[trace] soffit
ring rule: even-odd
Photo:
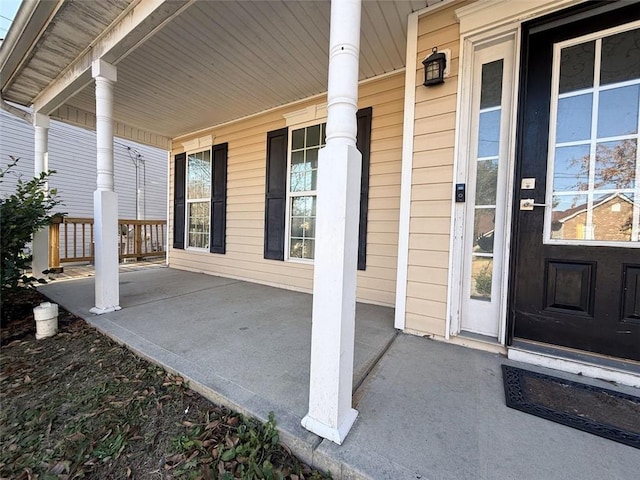
[[[54,79],[60,75],[69,63],[85,51],[98,36],[123,13],[134,0],[112,0],[90,1],[71,0],[61,3],[53,18],[37,41],[22,69],[18,73],[7,90],[3,91],[3,97],[20,104],[29,105],[34,97]],[[6,74],[11,75],[13,71]]]
[[[117,121],[171,138],[326,92],[328,57],[330,2],[326,0],[312,1],[196,1],[118,63],[118,80],[114,85],[114,116]],[[407,18],[410,13],[437,2],[433,0],[409,0],[403,1],[365,0],[363,4],[360,67],[360,80],[403,68],[405,63]],[[91,84],[66,101],[65,105],[91,113],[95,112],[94,88]],[[12,96],[18,90],[14,85],[10,92]],[[80,2],[84,4],[97,4],[102,2]],[[46,42],[40,49],[50,48]]]

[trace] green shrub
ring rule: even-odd
[[[49,177],[56,172],[49,170],[27,181],[18,178],[14,193],[6,197],[0,198],[0,250],[2,258],[1,281],[2,297],[15,290],[20,286],[29,286],[35,282],[45,283],[44,279],[26,275],[25,272],[29,267],[33,256],[26,253],[26,247],[35,232],[50,224],[53,209],[62,202],[57,197],[57,192],[54,188],[46,192],[46,184]],[[0,184],[8,173],[15,174],[12,170],[20,159],[10,156],[11,161],[5,169],[0,169]],[[41,272],[32,272],[37,275]]]

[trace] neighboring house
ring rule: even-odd
[[[164,220],[167,214],[167,151],[124,139],[114,140],[115,189],[118,194],[119,217],[125,219],[135,219]],[[96,137],[95,132],[52,120],[49,132],[49,168],[57,172],[49,180],[49,188],[56,188],[63,203],[59,208],[71,217],[93,217],[93,193],[96,181]],[[4,178],[0,186],[0,195],[12,194],[18,175],[27,180],[34,176],[34,127],[21,118],[0,109],[0,167],[4,169],[10,161],[10,156],[21,159],[13,169],[15,173]]]
[[[171,267],[235,278],[314,293],[310,419],[317,392],[339,377],[350,398],[349,354],[353,352],[351,297],[354,290],[358,301],[395,307],[395,327],[409,333],[506,354],[511,358],[623,381],[636,375],[640,354],[640,188],[637,153],[640,112],[640,6],[638,2],[586,2],[577,0],[373,1],[359,2],[177,2],[120,0],[109,4],[68,2],[55,11],[42,2],[20,11],[0,53],[0,85],[4,99],[33,107],[37,113],[98,130],[98,142],[110,140],[110,125],[120,134],[171,150],[169,206]],[[552,222],[573,205],[583,205],[585,228],[601,232],[598,198],[620,196],[620,208],[632,215],[624,237],[554,237]],[[444,83],[424,87],[424,60],[436,50],[446,57]],[[328,429],[307,427],[339,442],[355,417],[350,410]],[[108,156],[97,152],[103,182],[96,197],[102,204],[112,197]],[[96,312],[119,308],[117,295],[96,290]],[[363,164],[360,170],[353,146],[355,133]],[[105,276],[105,285],[117,285],[117,277]],[[65,44],[64,54],[50,47]],[[100,22],[83,22],[88,14]],[[603,157],[601,145],[613,153]]]
[[[551,239],[583,240],[620,241],[631,241],[633,233],[632,224],[633,226],[634,203],[630,198],[620,193],[616,193],[594,201],[591,210],[586,203],[563,211],[554,211],[553,214]],[[591,222],[588,221],[591,214]]]

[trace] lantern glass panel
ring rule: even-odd
[[[439,78],[440,74],[440,63],[439,61],[435,61],[428,64],[426,74],[427,80],[433,80]]]

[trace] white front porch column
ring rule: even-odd
[[[359,45],[361,5],[360,0],[332,0],[331,7],[330,49],[328,87],[328,110],[326,147],[320,150],[318,164],[316,235],[313,304],[309,412],[301,422],[305,428],[338,444],[343,442],[358,414],[352,407],[356,280],[357,267],[361,153],[356,149]]]
[[[89,311],[98,315],[120,309],[119,302],[118,206],[117,195],[114,190],[113,127],[113,84],[116,80],[116,68],[102,60],[95,60],[92,65],[92,75],[95,80],[97,153],[97,189],[94,193],[95,289],[95,307]]]
[[[34,176],[38,177],[44,172],[48,171],[48,132],[50,124],[49,116],[37,112],[33,114],[34,136],[34,142],[35,146],[34,151]],[[32,248],[32,275],[38,278],[44,277],[42,272],[49,269],[49,257],[48,240],[49,228],[45,227],[33,235]]]

